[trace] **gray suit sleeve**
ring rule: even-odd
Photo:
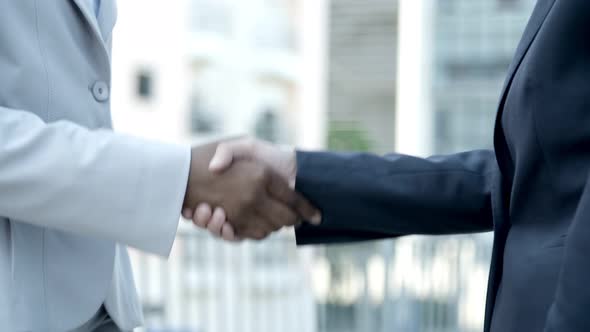
[[[190,167],[190,147],[152,142],[103,130],[92,131],[67,121],[56,122],[48,124],[32,113],[0,107],[0,215],[16,222],[24,222],[43,227],[116,241],[149,252],[165,256],[169,254],[176,232]]]
[[[347,153],[298,152],[297,189],[312,201],[323,213],[323,224],[318,227],[304,225],[296,230],[298,244],[328,243],[378,239],[411,234],[444,234],[489,231],[493,229],[492,202],[491,196],[496,177],[499,171],[493,151],[481,150],[445,156],[434,156],[426,159],[397,154],[391,154],[384,157],[369,154]]]

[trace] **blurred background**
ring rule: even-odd
[[[504,76],[535,0],[119,0],[119,18],[115,32],[113,71],[113,114],[116,130],[159,140],[196,144],[222,137],[245,134],[305,149],[324,149],[383,153],[394,151],[422,156],[480,148],[491,148],[495,111]],[[225,244],[183,222],[169,261],[132,251],[135,276],[144,307],[147,327],[142,330],[153,332],[350,332],[387,331],[482,332],[486,288],[491,250],[491,234],[436,237],[412,237],[378,242],[325,247],[295,248],[293,230],[286,230],[261,243]]]

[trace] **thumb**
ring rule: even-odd
[[[241,159],[250,159],[254,156],[256,142],[252,140],[249,139],[245,140],[240,140],[229,142],[220,143],[217,148],[216,152],[209,164],[209,170],[213,172],[218,173],[225,171],[230,167],[234,160]]]
[[[233,153],[230,147],[224,143],[219,144],[213,157],[210,162],[209,166],[209,170],[216,173],[219,173],[224,171],[231,166],[233,159]]]

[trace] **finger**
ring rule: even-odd
[[[253,239],[259,241],[260,241],[264,240],[270,236],[271,232],[260,232],[253,236]]]
[[[194,214],[193,219],[194,224],[201,228],[207,228],[213,213],[212,214],[212,209],[210,205],[205,203],[203,203],[198,205]]]
[[[232,242],[236,242],[237,240],[233,227],[232,225],[226,222],[222,227],[222,238],[227,241]]]
[[[182,215],[184,219],[191,220],[193,217],[193,210],[189,208],[184,208],[182,211]]]
[[[261,215],[266,219],[267,223],[274,225],[273,232],[283,227],[296,225],[299,221],[298,215],[289,207],[269,195],[264,204],[260,205],[258,208]]]
[[[297,215],[315,225],[321,224],[322,219],[320,211],[316,208],[305,198],[300,194],[291,189],[286,181],[278,175],[273,173],[271,176],[268,190],[271,196],[290,207]]]
[[[261,240],[267,237],[271,233],[276,230],[280,229],[280,226],[275,225],[269,220],[259,211],[255,210],[247,221],[243,223],[244,226],[239,229],[234,228],[236,236],[240,238],[244,238],[257,240]],[[262,204],[266,204],[266,200],[261,200]]]
[[[207,227],[207,228],[211,234],[217,237],[221,237],[221,233],[224,222],[225,224],[226,218],[225,212],[222,208],[218,207],[219,208],[216,208],[210,221]]]
[[[272,232],[266,230],[259,229],[255,230],[252,230],[245,233],[244,238],[260,241],[266,239]]]
[[[232,163],[236,159],[251,158],[254,153],[256,142],[251,139],[241,139],[232,141],[220,143],[218,146],[215,154],[211,160],[209,166],[209,170],[213,172],[218,173],[225,171]]]

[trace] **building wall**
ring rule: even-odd
[[[398,9],[396,0],[339,0],[330,2],[328,28],[328,78],[327,82],[328,132],[328,147],[335,150],[364,151],[383,153],[393,151],[395,142],[396,71]],[[318,295],[319,323],[320,331],[385,331],[388,325],[390,330],[395,326],[386,322],[385,312],[389,281],[387,269],[390,265],[393,252],[393,242],[386,242],[325,247],[315,259],[326,267],[325,283],[328,287]]]
[[[508,68],[535,1],[531,0],[488,0],[484,1],[454,0],[437,2],[436,15],[433,23],[434,35],[433,89],[434,107],[433,113],[435,122],[433,147],[436,153],[446,153],[477,148],[492,148],[493,126],[501,88]]]
[[[494,120],[501,87],[513,54],[534,4],[534,0],[444,0],[400,0],[400,13],[416,20],[404,20],[400,29],[405,55],[399,58],[398,64],[403,72],[399,77],[398,92],[404,101],[398,109],[398,139],[398,148],[405,153],[424,155],[453,153],[473,149],[492,148]],[[483,324],[486,286],[491,250],[492,234],[432,238],[420,237],[407,239],[407,244],[398,243],[395,247],[396,253],[410,249],[422,251],[415,262],[399,256],[405,267],[401,271],[395,267],[396,273],[411,275],[417,273],[414,277],[402,277],[408,284],[397,282],[402,288],[401,294],[406,294],[408,311],[406,318],[397,322],[403,331],[481,331]],[[443,253],[450,248],[453,253],[450,257]],[[417,35],[422,39],[413,42]],[[407,316],[421,319],[407,319]],[[402,309],[394,304],[393,308]]]
[[[494,111],[503,75],[530,10],[533,0],[398,0],[273,0],[205,0],[151,1],[127,0],[119,2],[120,16],[115,33],[113,99],[114,123],[119,131],[172,142],[197,143],[228,135],[247,133],[312,149],[329,147],[384,152],[407,146],[409,153],[446,153],[465,149],[490,146]],[[427,238],[422,237],[296,252],[292,233],[286,231],[261,244],[225,245],[183,223],[169,262],[133,251],[133,258],[139,290],[144,303],[148,327],[153,331],[437,331],[481,331],[490,249],[490,236]],[[410,3],[427,12],[416,12],[422,32],[401,36],[399,13]],[[413,54],[415,64],[430,65],[413,70],[399,58],[399,40],[421,41],[423,54]],[[423,107],[418,118],[412,100]],[[399,95],[400,87],[419,89]],[[410,96],[401,103],[410,107],[396,108],[401,98]],[[425,116],[431,121],[416,121]]]
[[[394,139],[396,92],[397,20],[397,0],[341,0],[330,2],[329,39],[328,107],[331,132],[340,130],[357,131],[369,142],[368,146],[372,151],[387,152],[394,149]]]
[[[466,0],[440,0],[360,1],[332,1],[330,55],[329,116],[332,121],[342,119],[349,120],[364,129],[374,143],[379,136],[379,144],[356,145],[375,152],[385,152],[384,147],[395,145],[397,151],[423,156],[440,153],[451,153],[474,148],[490,148],[497,102],[504,76],[532,7],[534,1]],[[320,319],[322,331],[482,331],[491,247],[491,234],[477,235],[434,237],[413,237],[360,245],[331,247],[325,250],[324,256],[330,267],[330,288],[320,300]],[[370,113],[358,105],[369,104],[381,111],[379,123],[372,123]],[[381,88],[388,85],[395,86],[384,100]],[[398,48],[388,47],[390,40],[397,40]],[[388,81],[382,78],[393,74],[395,78]],[[399,14],[401,18],[383,18]],[[387,25],[397,21],[397,26]]]
[[[431,95],[433,99],[431,112],[433,127],[432,144],[433,153],[441,154],[476,149],[493,148],[493,131],[500,94],[507,70],[535,2],[534,0],[482,0],[478,1],[458,0],[435,2],[434,18],[432,22],[433,50]],[[484,307],[484,286],[488,274],[480,272],[465,280],[472,285],[465,288],[457,302],[458,312],[458,327],[467,330],[478,331],[481,327],[484,312],[472,309]],[[478,271],[487,271],[492,244],[492,234],[476,238],[476,247],[485,248],[482,254],[475,257],[474,265]],[[470,241],[464,237],[456,237],[456,241],[460,242]]]
[[[275,0],[192,0],[164,1],[125,0],[119,2],[119,19],[114,36],[113,83],[113,118],[117,131],[155,139],[187,144],[195,144],[218,138],[241,134],[255,135],[277,142],[316,148],[323,146],[323,81],[323,1]],[[317,324],[310,269],[312,252],[296,250],[293,232],[287,230],[262,243],[226,244],[182,221],[171,255],[167,261],[131,249],[137,285],[143,303],[148,331],[249,332],[279,331],[314,332]]]

